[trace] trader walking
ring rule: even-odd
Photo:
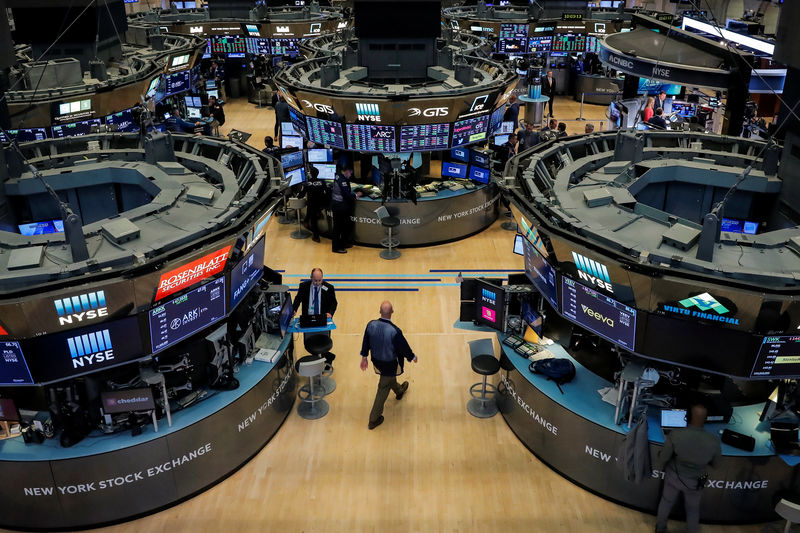
[[[409,386],[408,380],[398,385],[397,376],[403,373],[404,365],[404,359],[417,363],[417,359],[400,329],[390,321],[394,311],[391,302],[383,301],[380,307],[380,319],[373,320],[368,323],[363,337],[361,354],[362,358],[360,367],[363,372],[368,368],[368,356],[370,352],[374,369],[380,376],[376,395],[369,419],[368,429],[372,430],[385,421],[382,414],[384,405],[390,390],[394,392],[397,400],[401,400]]]
[[[683,494],[688,533],[697,533],[699,529],[699,515],[702,490],[707,477],[705,470],[707,466],[716,466],[721,455],[721,446],[717,437],[704,429],[708,409],[699,404],[694,404],[688,413],[687,428],[673,430],[666,438],[664,447],[660,454],[660,459],[664,460],[664,483],[662,495],[657,512],[656,533],[663,533],[667,531],[667,519],[679,494]]]

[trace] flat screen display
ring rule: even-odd
[[[764,338],[760,346],[756,361],[751,373],[751,378],[776,379],[795,379],[800,378],[800,335],[790,335],[788,336],[769,336]]]
[[[333,154],[331,149],[321,149],[316,148],[307,150],[307,158],[309,163],[328,163],[333,161]]]
[[[480,152],[473,150],[470,153],[470,164],[482,167],[489,167],[490,163],[490,156],[486,153]]]
[[[638,94],[657,95],[663,89],[668,96],[678,96],[681,91],[681,85],[662,83],[661,81],[645,78],[639,78]]]
[[[525,239],[523,244],[523,248],[525,263],[525,272],[527,276],[542,295],[551,305],[556,310],[558,310],[556,272],[546,259],[538,252],[532,243]]]
[[[19,143],[26,142],[30,142],[39,140],[43,140],[47,138],[47,130],[44,128],[24,128],[22,129],[9,129],[4,132],[0,131],[0,142],[5,143],[9,143],[12,139],[16,139]]]
[[[505,324],[505,293],[502,287],[493,284],[480,279],[477,279],[475,287],[476,318],[479,323],[503,331]]]
[[[119,132],[135,132],[139,131],[139,126],[134,121],[131,109],[128,109],[105,117],[105,123],[109,126],[116,125]]]
[[[262,237],[241,260],[231,271],[230,304],[230,309],[233,310],[262,276],[264,263],[265,239]]]
[[[297,39],[285,38],[270,38],[271,50],[271,54],[282,56],[284,55],[295,56],[299,54],[298,41]]]
[[[508,134],[504,134],[500,135],[496,135],[494,139],[494,144],[498,146],[501,146],[507,143],[509,139],[510,135]]]
[[[146,99],[152,98],[156,94],[161,77],[159,76],[153,79],[152,79],[149,85],[145,94]]]
[[[441,150],[448,147],[450,128],[450,124],[428,124],[424,125],[400,126],[400,152]]]
[[[469,148],[458,147],[451,149],[450,155],[454,161],[460,161],[466,163],[468,163],[470,159],[469,152]]]
[[[612,342],[632,351],[634,347],[636,326],[636,310],[569,278],[562,276],[562,313],[566,318]]]
[[[73,136],[82,136],[90,134],[93,126],[101,126],[101,119],[97,118],[84,121],[77,122],[64,125],[54,126],[51,129],[53,139],[54,138],[61,138]]]
[[[487,184],[490,178],[490,173],[489,169],[470,165],[469,170],[469,179],[477,182]]]
[[[279,319],[279,326],[281,331],[281,335],[285,336],[289,328],[294,312],[292,303],[292,299],[287,295],[286,295],[282,306],[280,310]]]
[[[500,53],[513,54],[521,54],[527,52],[527,46],[529,25],[527,23],[523,24],[501,24],[498,42],[498,50]]]
[[[513,248],[513,253],[519,255],[524,256],[524,239],[521,234],[516,234],[515,236]]]
[[[167,96],[187,91],[191,89],[191,70],[187,70],[170,74],[165,76],[165,95]]]
[[[458,146],[477,142],[486,139],[489,120],[489,115],[482,115],[484,116],[474,117],[456,122],[453,127],[453,146]]]
[[[283,135],[281,138],[281,148],[297,148],[299,149],[303,147],[303,138],[298,136],[292,136]]]
[[[307,123],[309,139],[317,143],[335,147],[341,149],[345,149],[345,142],[341,123],[313,117],[307,117]]]
[[[759,223],[755,222],[738,219],[724,218],[723,216],[721,223],[721,231],[726,232],[752,234],[756,234],[758,229]]]
[[[290,107],[289,110],[289,114],[290,120],[296,132],[304,137],[308,137],[308,133],[306,125],[305,116],[299,112]]]
[[[347,144],[351,150],[367,152],[396,152],[396,128],[393,126],[377,125],[371,124],[367,125],[361,124],[346,124],[347,140]]]
[[[147,386],[142,388],[103,392],[101,394],[102,411],[106,414],[112,414],[141,411],[149,411],[155,409],[155,404],[152,390]]]
[[[21,235],[30,236],[47,234],[63,232],[64,230],[63,220],[59,219],[48,221],[44,221],[26,224],[18,225]]]
[[[506,110],[504,105],[497,109],[490,115],[489,132],[490,135],[495,133],[502,127],[504,115]]]
[[[0,350],[2,357],[0,357],[0,385],[28,385],[33,384],[33,379],[24,357],[22,350],[18,342],[10,341],[0,342]]]
[[[453,162],[442,162],[442,177],[455,178],[467,178],[468,174],[468,168],[466,164],[462,164]]]
[[[529,53],[536,53],[547,52],[551,50],[552,44],[552,37],[548,36],[549,37],[531,37],[529,40]]]
[[[335,179],[336,171],[336,165],[333,163],[314,163],[313,165],[319,172],[317,179],[327,181],[332,181]]]
[[[305,182],[305,168],[301,167],[294,170],[284,173],[290,187],[292,186],[301,184]]]
[[[586,48],[586,35],[562,34],[558,34],[553,37],[552,44],[552,51],[555,52],[565,52],[563,53],[577,52],[583,53]]]
[[[215,280],[164,303],[150,310],[148,314],[152,349],[153,353],[157,352],[169,347],[225,317],[225,277],[220,277]]]
[[[661,428],[678,428],[687,427],[687,414],[686,410],[680,409],[662,409],[661,414]]]
[[[270,46],[269,39],[263,38],[255,38],[251,37],[246,39],[247,49],[247,53],[254,55],[270,55]]]
[[[295,167],[302,166],[304,162],[303,152],[298,150],[299,151],[281,154],[281,161],[283,169],[290,169]]]
[[[92,326],[30,339],[21,344],[28,355],[27,362],[35,383],[47,383],[66,379],[131,362],[148,355],[141,343],[142,335],[137,317],[133,316]],[[30,354],[42,354],[34,358]]]
[[[211,49],[212,53],[217,54],[246,53],[247,51],[247,39],[242,36],[213,36],[211,39]]]
[[[201,107],[202,105],[202,101],[200,96],[185,96],[184,99],[185,103],[187,107]]]

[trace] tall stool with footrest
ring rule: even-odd
[[[336,388],[336,382],[330,377],[333,373],[332,362],[336,356],[329,351],[332,349],[333,343],[331,337],[325,334],[306,334],[304,337],[304,348],[316,359],[322,358],[325,362],[324,368],[320,378],[320,385],[325,395],[331,394]]]
[[[380,257],[384,259],[391,260],[399,258],[402,253],[395,249],[400,244],[398,239],[393,236],[393,230],[399,226],[400,222],[399,218],[391,215],[385,206],[380,206],[375,212],[383,228],[388,229],[388,236],[381,240],[381,245],[387,249],[380,251]]]
[[[315,379],[320,377],[325,367],[325,359],[315,355],[311,355],[299,358],[295,364],[295,368],[299,376],[309,377],[309,381],[307,385],[303,385],[298,391],[298,397],[301,401],[297,408],[297,412],[302,418],[311,420],[324,417],[329,411],[329,405],[323,398],[325,393],[318,384],[315,388]]]
[[[469,343],[472,370],[483,376],[482,382],[475,383],[470,388],[471,399],[467,402],[467,409],[469,413],[478,418],[488,418],[494,416],[498,411],[496,400],[497,391],[495,386],[487,382],[487,377],[498,373],[500,369],[500,363],[494,354],[492,339],[480,339]]]

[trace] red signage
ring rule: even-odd
[[[161,275],[155,301],[157,301],[167,296],[190,286],[197,282],[221,272],[225,266],[231,246],[229,245],[178,268],[170,271]]]
[[[7,336],[8,334],[6,330],[1,326],[0,327],[0,336]]]

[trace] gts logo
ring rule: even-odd
[[[599,313],[593,310],[586,305],[581,304],[581,307],[584,313],[590,317],[603,323],[604,323],[610,327],[613,328],[615,324],[614,320]]]

